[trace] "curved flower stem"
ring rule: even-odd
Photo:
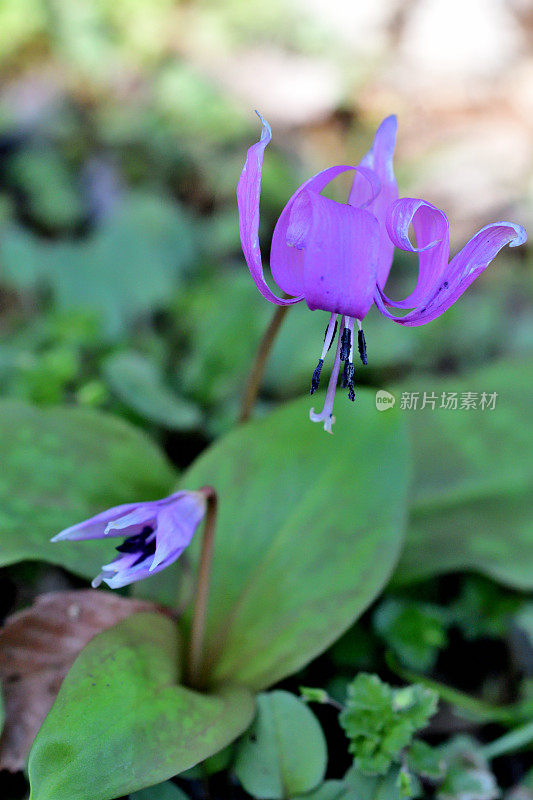
[[[246,422],[250,417],[256,401],[268,357],[277,333],[290,306],[286,305],[282,306],[280,305],[275,308],[274,313],[261,341],[255,357],[253,365],[248,377],[245,390],[242,401],[239,422]]]
[[[504,735],[483,747],[482,750],[483,755],[489,760],[500,756],[506,753],[519,750],[532,744],[533,740],[533,722],[528,722]]]
[[[189,685],[200,688],[203,682],[203,664],[205,628],[213,551],[217,514],[217,496],[215,490],[209,485],[199,490],[205,495],[207,504],[196,587],[193,603],[193,615],[190,633],[190,639],[187,670],[187,676]]]

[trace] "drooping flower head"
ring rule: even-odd
[[[432,204],[420,199],[398,197],[393,161],[397,125],[395,116],[387,117],[378,128],[371,149],[357,166],[335,166],[322,171],[301,185],[288,201],[276,224],[271,245],[270,264],[273,279],[290,298],[277,296],[265,282],[258,236],[261,177],[264,151],[271,138],[271,128],[259,114],[262,124],[261,139],[249,148],[237,189],[240,238],[247,264],[260,293],[270,302],[279,305],[289,305],[305,300],[311,310],[320,309],[331,313],[321,355],[311,381],[311,395],[318,389],[323,361],[338,331],[338,340],[332,373],[322,413],[309,412],[313,421],[323,421],[325,430],[331,432],[333,403],[341,362],[343,366],[342,382],[351,400],[355,400],[354,331],[357,322],[358,350],[362,363],[367,364],[366,343],[361,323],[373,304],[388,318],[402,325],[414,326],[427,323],[447,310],[486,267],[505,245],[516,246],[527,240],[524,228],[514,223],[499,222],[486,225],[449,262],[449,227],[446,215]],[[383,293],[396,247],[419,254],[419,279],[414,290],[405,300],[395,301]],[[326,198],[321,193],[332,180],[345,171],[353,173],[353,181],[347,204]],[[416,238],[416,246],[409,240],[409,227],[412,222]],[[408,310],[403,316],[392,313],[389,308]]]
[[[206,511],[206,494],[201,491],[181,491],[160,500],[120,505],[102,512],[87,520],[64,530],[53,538],[52,542],[67,540],[73,541],[114,537],[123,537],[124,541],[115,548],[119,554],[113,561],[103,566],[101,572],[91,583],[95,588],[104,582],[113,589],[125,586],[162,570],[175,561],[189,544]]]

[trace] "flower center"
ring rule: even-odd
[[[348,388],[348,396],[351,401],[355,400],[354,382],[355,370],[353,362],[355,317],[343,316],[337,357],[340,362],[344,362],[341,384],[341,388]],[[313,394],[319,388],[321,373],[325,357],[331,346],[337,331],[337,314],[332,314],[328,326],[325,331],[324,344],[321,356],[312,376],[310,393]],[[357,339],[359,356],[363,364],[367,364],[366,340],[359,319],[357,319],[358,329],[358,335]]]
[[[123,543],[116,547],[116,550],[121,553],[137,553],[139,557],[131,566],[134,566],[149,557],[155,554],[156,546],[156,539],[154,527],[147,525],[139,532],[125,539]]]

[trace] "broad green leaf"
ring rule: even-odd
[[[257,696],[257,714],[253,724],[238,744],[234,768],[237,776],[248,793],[259,800],[279,800],[310,791],[323,780],[327,763],[327,747],[325,738],[319,723],[309,708],[295,696],[285,691],[274,691]]]
[[[108,800],[162,782],[203,760],[224,747],[244,730],[252,718],[254,709],[253,697],[244,689],[224,687],[216,694],[202,694],[180,685],[179,646],[176,626],[169,618],[157,614],[135,614],[122,623],[96,636],[81,653],[64,680],[57,698],[37,736],[28,759],[32,800]]]
[[[104,377],[114,394],[125,404],[144,418],[173,430],[187,430],[199,425],[201,417],[197,407],[175,394],[166,386],[156,365],[143,355],[131,351],[115,353],[107,358],[103,366]]]
[[[176,785],[169,781],[162,783],[130,794],[130,800],[188,800],[188,796]]]
[[[193,488],[208,484],[216,487],[221,502],[215,544],[207,630],[208,659],[213,664],[210,679],[215,682],[232,681],[260,690],[297,670],[330,645],[366,608],[383,587],[397,558],[402,536],[409,468],[407,442],[398,411],[376,412],[373,394],[359,391],[355,405],[339,392],[336,410],[337,420],[332,437],[309,419],[310,398],[304,398],[280,408],[268,416],[239,427],[202,454],[182,480],[182,486]],[[198,561],[199,538],[187,552],[194,565]],[[324,398],[319,395],[312,403],[319,408]],[[155,577],[152,591],[157,595],[158,581]]]
[[[42,560],[60,565],[86,577],[93,577],[113,553],[113,544],[108,541],[67,542],[51,544],[50,539],[56,532],[117,504],[161,498],[172,491],[175,473],[161,452],[142,432],[123,421],[108,414],[78,408],[59,408],[41,409],[25,403],[5,400],[0,403],[0,447],[2,454],[2,473],[0,479],[0,564],[4,565],[23,560]]]
[[[418,378],[416,382],[403,390],[436,393],[439,405],[442,392],[473,392],[499,393],[494,410],[457,410],[430,408],[402,412],[411,424],[415,466],[414,497],[407,538],[395,577],[401,583],[449,571],[471,569],[485,574],[515,588],[525,590],[533,588],[533,435],[530,419],[531,375],[533,360],[512,363],[499,363],[460,378],[435,379],[430,377]]]

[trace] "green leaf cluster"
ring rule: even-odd
[[[365,673],[360,673],[349,686],[345,710],[340,714],[339,720],[349,740],[349,750],[353,755],[356,766],[362,773],[370,775],[384,775],[395,761],[399,760],[402,752],[409,746],[415,734],[426,725],[430,717],[435,713],[438,700],[436,692],[418,685],[395,689],[382,681],[378,676]]]

